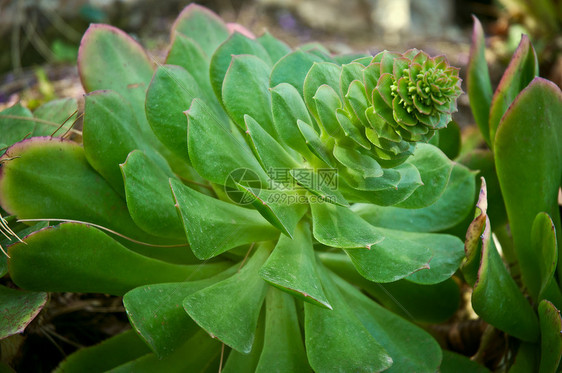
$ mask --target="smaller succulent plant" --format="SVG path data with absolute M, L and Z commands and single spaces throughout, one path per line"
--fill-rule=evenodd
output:
M 492 86 L 485 57 L 485 36 L 480 22 L 475 18 L 472 45 L 467 72 L 468 94 L 472 111 L 479 128 L 478 139 L 466 147 L 457 161 L 479 171 L 483 179 L 475 216 L 467 232 L 465 244 L 466 258 L 460 267 L 466 284 L 472 288 L 471 303 L 473 311 L 487 324 L 478 352 L 471 359 L 485 363 L 495 371 L 524 372 L 559 372 L 562 355 L 562 316 L 562 282 L 560 276 L 561 219 L 558 196 L 561 184 L 562 162 L 562 91 L 554 83 L 539 77 L 537 55 L 528 37 L 524 35 L 495 91 Z M 504 344 L 504 353 L 493 358 L 489 352 L 493 344 Z

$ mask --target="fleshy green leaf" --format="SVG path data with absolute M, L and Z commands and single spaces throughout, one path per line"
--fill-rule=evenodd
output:
M 319 198 L 313 198 L 312 203 L 325 203 L 325 202 L 342 206 L 349 206 L 349 205 L 337 188 L 337 176 L 334 169 L 329 168 L 325 169 L 314 170 L 305 168 L 294 169 L 290 170 L 291 176 L 302 186 Z M 319 174 L 324 174 L 325 178 L 324 178 Z
M 442 363 L 440 367 L 440 372 L 445 373 L 456 373 L 460 372 L 465 373 L 487 373 L 491 372 L 488 369 L 464 356 L 447 350 L 443 350 L 443 358 Z
M 162 372 L 179 373 L 188 371 L 196 373 L 215 372 L 219 369 L 221 350 L 221 344 L 216 340 L 209 337 L 203 330 L 198 332 L 185 343 L 177 348 L 173 353 L 160 360 L 155 354 L 148 354 L 112 369 L 111 372 L 118 373 L 143 373 Z
M 424 371 L 436 371 L 441 361 L 442 354 L 439 345 L 432 336 L 420 328 L 385 309 L 369 298 L 345 281 L 334 277 L 343 295 L 361 322 L 378 343 L 382 345 L 393 360 L 393 365 L 386 371 L 391 372 Z
M 430 268 L 416 272 L 408 277 L 410 281 L 422 284 L 433 284 L 441 282 L 452 276 L 455 273 L 464 257 L 464 244 L 458 237 L 446 234 L 428 233 L 418 233 L 398 231 L 393 231 L 402 243 L 410 242 L 419 244 L 430 249 L 432 253 L 432 257 L 429 264 Z M 388 236 L 387 231 L 383 231 L 383 235 Z
M 364 178 L 374 177 L 374 178 L 382 176 L 384 172 L 382 168 L 376 160 L 370 156 L 362 152 L 358 149 L 352 149 L 335 145 L 333 152 L 334 156 L 340 163 L 346 167 L 354 170 L 360 174 Z
M 328 246 L 347 249 L 360 248 L 364 248 L 369 249 L 373 246 L 380 243 L 384 240 L 384 236 L 380 233 L 378 229 L 369 224 L 354 213 L 348 208 L 326 203 L 312 203 L 311 206 L 313 222 L 313 230 L 314 238 L 323 244 Z
M 326 266 L 351 283 L 358 286 L 388 309 L 404 318 L 425 323 L 439 323 L 448 319 L 457 311 L 460 301 L 460 292 L 458 286 L 452 278 L 437 284 L 429 285 L 417 284 L 405 279 L 383 284 L 370 281 L 360 275 L 357 271 L 350 258 L 346 254 L 332 253 L 322 253 L 318 256 Z
M 346 94 L 344 102 L 350 107 L 355 115 L 364 126 L 368 126 L 369 123 L 365 115 L 365 112 L 370 105 L 365 88 L 362 82 L 358 80 L 353 80 L 350 84 Z
M 57 368 L 54 372 L 59 373 L 78 373 L 86 371 L 95 372 L 102 372 L 143 356 L 151 353 L 148 347 L 137 335 L 134 330 L 129 330 L 114 336 L 96 345 L 80 349 L 76 352 L 68 356 Z
M 162 143 L 184 160 L 188 160 L 187 143 L 187 123 L 184 111 L 188 110 L 193 99 L 199 97 L 203 96 L 194 77 L 180 66 L 167 65 L 158 67 L 148 89 L 146 99 L 146 115 L 151 127 Z M 211 115 L 217 116 L 214 110 Z
M 419 209 L 407 209 L 396 207 L 384 207 L 371 204 L 354 204 L 352 210 L 372 225 L 406 231 L 433 232 L 441 231 L 453 227 L 464 220 L 473 208 L 474 204 L 475 180 L 473 172 L 459 164 L 455 164 L 446 188 L 439 200 L 430 206 Z
M 185 8 L 176 19 L 172 28 L 172 33 L 179 32 L 195 41 L 208 56 L 211 56 L 221 43 L 228 37 L 229 33 L 226 25 L 220 17 L 208 9 L 196 4 L 190 4 Z
M 22 140 L 27 136 L 32 134 L 36 126 L 36 122 L 32 121 L 33 116 L 30 110 L 18 104 L 17 104 L 5 109 L 0 112 L 0 148 L 0 155 L 4 154 L 4 148 L 13 145 L 13 144 Z M 53 132 L 56 128 L 52 127 Z
M 472 112 L 479 129 L 489 146 L 491 146 L 489 125 L 490 107 L 492 99 L 492 87 L 485 57 L 485 38 L 481 23 L 474 15 L 473 18 L 474 25 L 472 35 L 472 40 L 467 71 L 467 79 L 468 95 Z
M 211 258 L 240 245 L 266 240 L 275 239 L 280 232 L 269 224 L 257 211 L 248 209 L 207 196 L 192 189 L 171 178 L 170 183 L 179 214 L 182 220 L 192 250 L 199 259 L 204 260 Z
M 165 63 L 169 65 L 175 65 L 183 67 L 197 82 L 201 90 L 208 94 L 206 97 L 210 99 L 215 98 L 209 79 L 209 70 L 210 56 L 207 56 L 197 42 L 181 33 L 174 31 L 171 36 L 171 43 Z
M 73 124 L 77 117 L 78 104 L 75 98 L 65 98 L 63 99 L 56 99 L 43 104 L 35 110 L 33 114 L 35 118 L 58 124 L 60 128 L 55 128 L 51 125 L 49 125 L 38 122 L 32 136 L 50 136 L 54 134 L 54 136 L 63 136 Z
M 344 64 L 354 62 L 360 63 L 366 66 L 371 62 L 373 58 L 374 57 L 367 53 L 352 53 L 350 54 L 344 54 L 334 55 L 333 58 L 338 64 Z
M 384 237 L 383 241 L 374 245 L 371 249 L 353 250 L 346 250 L 346 252 L 351 259 L 358 272 L 367 279 L 376 282 L 392 282 L 413 274 L 415 272 L 423 269 L 424 272 L 430 270 L 430 261 L 434 253 L 427 246 L 419 242 L 403 239 L 404 232 L 376 229 L 374 230 Z M 434 282 L 432 274 L 426 278 L 422 277 L 421 283 L 427 282 L 431 283 Z M 438 278 L 449 277 L 438 272 L 434 276 Z
M 556 239 L 556 233 L 554 225 L 547 213 L 539 213 L 534 221 L 531 233 L 531 240 L 533 251 L 538 254 L 539 258 L 538 264 L 540 271 L 541 282 L 540 283 L 539 300 L 546 299 L 553 303 L 556 308 L 562 306 L 562 295 L 555 279 L 555 273 L 558 260 L 558 251 Z
M 297 224 L 306 212 L 308 208 L 308 203 L 307 196 L 299 190 L 290 189 L 290 190 L 277 189 L 273 190 L 252 188 L 237 184 L 237 186 L 243 194 L 242 200 L 249 201 L 259 213 L 273 225 L 286 235 L 292 237 Z
M 225 107 L 230 116 L 236 124 L 242 128 L 245 128 L 244 117 L 248 115 L 255 119 L 271 136 L 277 137 L 276 131 L 273 124 L 273 120 L 271 110 L 271 97 L 269 91 L 269 76 L 271 69 L 265 62 L 256 56 L 248 55 L 241 55 L 239 56 L 233 56 L 231 62 L 225 75 L 222 87 L 222 99 Z
M 181 240 L 185 239 L 185 234 L 174 204 L 175 202 L 169 188 L 168 175 L 142 152 L 137 150 L 130 153 L 125 163 L 121 165 L 125 187 L 125 192 L 128 209 L 134 222 L 145 231 L 156 236 L 176 238 Z
M 344 195 L 353 201 L 362 202 L 368 202 L 383 206 L 390 206 L 395 205 L 411 196 L 414 191 L 422 185 L 419 170 L 413 165 L 407 162 L 392 169 L 383 169 L 384 173 L 383 177 L 362 179 L 362 180 L 355 178 L 352 180 L 358 183 L 352 186 L 360 190 L 345 190 Z
M 416 209 L 429 206 L 436 202 L 443 193 L 447 185 L 453 168 L 453 164 L 440 149 L 428 144 L 417 144 L 415 152 L 407 161 L 414 165 L 419 171 L 423 185 L 418 188 L 405 200 L 397 205 L 399 207 Z
M 432 137 L 438 139 L 438 146 L 449 159 L 455 159 L 459 155 L 461 144 L 461 130 L 459 125 L 455 121 L 451 121 L 446 128 L 441 129 Z
M 269 55 L 273 63 L 275 63 L 287 54 L 291 52 L 291 48 L 287 44 L 276 38 L 270 33 L 266 31 L 266 32 L 256 40 L 262 45 Z
M 20 239 L 22 239 L 26 236 L 34 232 L 49 226 L 48 222 L 40 222 L 31 226 L 24 226 L 24 228 L 15 232 Z M 8 257 L 3 253 L 5 252 L 0 252 L 0 278 L 8 273 Z M 0 240 L 0 244 L 4 251 L 6 251 L 8 246 L 9 246 L 19 241 L 14 237 L 7 237 L 3 236 Z
M 27 326 L 37 315 L 46 303 L 48 298 L 47 293 L 39 292 L 21 291 L 0 286 L 0 313 L 2 316 L 2 321 L 0 324 L 0 340 L 14 334 L 23 332 Z
M 478 170 L 477 178 L 484 177 L 486 181 L 489 204 L 487 211 L 493 226 L 501 227 L 507 223 L 507 217 L 504 203 L 496 171 L 494 156 L 493 152 L 488 149 L 478 149 L 470 151 L 470 152 L 459 157 L 458 162 L 473 170 Z
M 303 95 L 303 87 L 307 74 L 315 62 L 322 62 L 321 58 L 311 53 L 309 53 L 301 49 L 295 51 L 288 54 L 278 61 L 273 67 L 270 78 L 270 87 L 274 87 L 282 83 L 287 83 L 295 87 L 300 94 Z
M 363 70 L 365 66 L 361 64 L 356 62 L 351 63 L 347 64 L 341 66 L 341 70 L 340 79 L 339 83 L 340 91 L 344 96 L 347 96 L 349 88 L 352 84 L 353 80 L 362 79 L 363 75 Z
M 267 291 L 267 283 L 258 275 L 258 271 L 268 257 L 270 248 L 265 245 L 260 245 L 242 269 L 236 274 L 229 278 L 195 293 L 185 299 L 183 303 L 185 309 L 195 322 L 209 333 L 237 351 L 247 354 L 251 351 L 258 319 L 263 301 Z
M 347 208 L 325 203 L 311 204 L 313 221 L 313 233 L 315 238 L 324 245 L 354 250 L 346 250 L 360 274 L 372 281 L 381 282 L 395 281 L 423 268 L 429 268 L 429 262 L 433 253 L 423 244 L 413 241 L 400 240 L 404 232 L 399 232 L 377 228 L 369 224 Z
M 11 147 L 5 157 L 17 157 L 3 164 L 0 180 L 0 199 L 2 207 L 22 219 L 70 219 L 97 224 L 116 231 L 124 235 L 144 242 L 163 244 L 169 243 L 146 233 L 136 226 L 128 213 L 126 204 L 105 181 L 90 166 L 85 159 L 83 147 L 71 142 L 48 138 L 34 138 Z M 128 241 L 121 241 L 134 250 L 148 256 L 162 258 L 166 260 L 183 261 L 187 252 L 185 248 L 167 249 L 160 248 L 156 249 L 145 245 L 136 245 Z
M 340 89 L 339 79 L 341 72 L 341 67 L 333 63 L 319 62 L 315 62 L 308 72 L 304 81 L 303 94 L 305 102 L 311 113 L 316 116 L 316 119 L 320 119 L 316 108 L 317 104 L 315 103 L 314 98 L 317 93 L 319 88 L 323 85 L 329 86 L 336 94 L 339 99 L 344 99 L 339 95 Z
M 334 89 L 326 84 L 323 84 L 317 89 L 316 93 L 313 97 L 318 118 L 318 120 L 324 132 L 329 135 L 336 138 L 342 136 L 343 130 L 337 119 L 337 111 L 342 108 L 341 100 Z
M 296 231 L 293 240 L 283 235 L 279 240 L 273 252 L 265 264 L 260 270 L 260 275 L 267 281 L 273 285 L 298 296 L 304 300 L 327 308 L 331 308 L 322 289 L 322 286 L 316 270 L 316 264 L 309 224 L 301 222 Z
M 265 319 L 263 311 L 262 313 L 261 311 L 255 331 L 255 338 L 250 353 L 246 354 L 235 350 L 231 350 L 222 372 L 227 373 L 250 372 L 255 372 L 260 359 L 260 356 L 263 348 Z
M 279 372 L 311 372 L 308 363 L 303 344 L 297 316 L 297 312 L 293 298 L 289 295 L 272 287 L 270 287 L 266 296 L 265 311 L 266 309 L 264 345 L 256 371 L 260 373 Z
M 522 342 L 519 347 L 516 354 L 514 363 L 512 365 L 509 370 L 509 373 L 524 373 L 538 371 L 539 366 L 540 354 L 540 347 L 537 343 Z
M 78 53 L 78 70 L 82 84 L 86 92 L 90 92 L 98 90 L 114 90 L 130 102 L 134 109 L 144 108 L 145 94 L 153 74 L 153 64 L 142 46 L 121 30 L 112 26 L 99 24 L 92 24 L 83 36 Z M 144 116 L 144 110 L 133 110 L 144 136 L 153 136 Z
M 329 301 L 334 310 L 325 309 L 305 302 L 305 340 L 307 353 L 310 365 L 315 371 L 364 372 L 382 371 L 392 366 L 392 360 L 388 353 L 370 333 L 360 321 L 339 290 L 326 269 L 322 268 L 320 275 Z
M 83 36 L 79 50 L 78 63 L 79 74 L 86 93 L 97 90 L 113 90 L 123 97 L 125 101 L 129 103 L 132 109 L 132 113 L 136 118 L 140 131 L 140 135 L 146 143 L 151 145 L 146 151 L 152 154 L 152 147 L 165 157 L 175 169 L 181 169 L 180 161 L 157 139 L 146 118 L 145 109 L 146 92 L 153 74 L 153 67 L 151 59 L 139 44 L 122 31 L 111 26 L 92 24 Z M 167 167 L 163 162 L 161 167 Z
M 539 373 L 544 373 L 557 371 L 562 355 L 562 319 L 559 310 L 550 302 L 546 300 L 542 300 L 539 304 L 538 309 L 541 333 L 541 356 Z
M 212 56 L 210 68 L 210 72 L 211 84 L 216 95 L 222 101 L 222 91 L 223 81 L 230 65 L 233 55 L 253 55 L 264 61 L 267 65 L 271 66 L 271 62 L 268 52 L 255 40 L 251 39 L 235 31 L 226 41 L 219 46 Z
M 538 74 L 538 63 L 536 54 L 532 45 L 527 35 L 522 34 L 521 41 L 501 79 L 494 93 L 491 104 L 489 121 L 490 141 L 492 147 L 495 147 L 496 139 L 496 134 L 502 118 L 515 99 L 519 94 Z
M 194 99 L 189 110 L 185 113 L 188 117 L 188 146 L 190 158 L 193 166 L 198 173 L 205 178 L 221 185 L 231 184 L 234 188 L 234 182 L 228 180 L 234 170 L 245 169 L 252 171 L 264 183 L 268 178 L 249 148 L 232 134 L 229 129 L 216 121 L 207 105 L 199 99 Z
M 196 42 L 180 33 L 177 32 L 173 34 L 171 46 L 166 60 L 166 64 L 182 66 L 191 77 L 186 79 L 195 81 L 197 86 L 195 90 L 189 92 L 199 92 L 199 98 L 204 99 L 205 103 L 212 108 L 217 117 L 217 121 L 226 125 L 229 121 L 227 114 L 225 113 L 221 103 L 219 103 L 211 85 L 209 77 L 209 70 L 210 56 L 206 56 L 203 51 Z M 166 100 L 169 98 L 167 93 L 161 97 L 154 97 Z M 147 96 L 147 116 L 149 115 L 148 108 L 149 101 Z M 188 108 L 191 101 L 190 99 L 184 110 Z M 156 84 L 154 77 L 151 85 Z M 166 78 L 162 81 L 166 84 Z M 162 140 L 165 144 L 167 143 L 163 138 Z M 156 102 L 153 99 L 152 103 Z
M 208 264 L 202 267 L 198 265 L 177 265 L 149 258 L 129 250 L 98 229 L 81 224 L 71 223 L 63 223 L 58 226 L 46 228 L 27 237 L 25 243 L 19 243 L 10 247 L 10 273 L 14 282 L 20 287 L 31 290 L 78 292 L 91 292 L 121 295 L 140 285 L 164 282 L 176 282 L 201 279 L 213 275 L 227 267 L 225 263 Z M 155 248 L 159 250 L 166 250 L 163 248 Z M 31 272 L 28 268 L 35 268 Z
M 562 93 L 556 85 L 541 78 L 536 78 L 520 94 L 503 117 L 497 132 L 495 144 L 495 157 L 497 172 L 513 237 L 514 249 L 519 261 L 523 281 L 533 299 L 537 299 L 540 285 L 540 273 L 538 269 L 538 257 L 531 244 L 531 227 L 538 212 L 546 212 L 552 217 L 557 232 L 561 232 L 559 208 L 557 201 L 562 171 L 562 104 Z M 558 247 L 562 246 L 562 235 L 557 235 Z
M 154 152 L 153 148 L 146 146 L 136 119 L 133 108 L 117 93 L 113 91 L 97 91 L 87 95 L 85 99 L 84 127 L 83 131 L 84 151 L 89 164 L 102 175 L 105 179 L 119 194 L 123 195 L 123 180 L 119 165 L 125 161 L 129 153 L 136 149 L 142 149 L 148 151 L 154 160 L 158 160 L 159 166 L 165 170 L 166 162 Z
M 297 89 L 287 83 L 282 83 L 270 89 L 272 98 L 272 111 L 274 124 L 280 140 L 286 145 L 306 156 L 309 152 L 308 148 L 296 124 L 299 120 L 308 123 L 312 123 L 307 109 Z
M 237 267 L 234 266 L 208 279 L 196 281 L 187 281 L 175 283 L 165 283 L 155 284 L 138 287 L 126 293 L 123 300 L 130 322 L 139 334 L 159 357 L 167 356 L 183 344 L 196 333 L 199 328 L 187 314 L 181 305 L 186 297 L 204 288 L 223 280 L 236 272 Z
M 264 169 L 271 173 L 273 170 L 292 169 L 302 167 L 302 165 L 293 158 L 255 119 L 248 115 L 244 115 L 244 118 L 246 133 L 250 138 L 251 145 L 253 146 L 256 156 L 260 161 Z
M 325 146 L 316 130 L 309 124 L 301 120 L 297 120 L 297 127 L 301 134 L 308 148 L 312 153 L 329 166 L 333 166 L 333 162 L 329 154 L 328 150 Z
M 477 280 L 475 284 L 472 296 L 472 305 L 476 313 L 486 322 L 507 333 L 525 341 L 535 342 L 539 336 L 538 320 L 531 306 L 520 291 L 517 285 L 508 272 L 492 240 L 489 219 L 487 218 L 481 237 L 475 237 L 482 240 L 481 259 Z M 497 307 L 500 303 L 503 307 Z
M 360 125 L 357 118 L 352 117 L 350 113 L 342 109 L 336 109 L 336 118 L 344 133 L 347 137 L 358 145 L 366 149 L 371 149 L 371 145 L 369 141 L 365 139 L 364 133 L 359 129 Z

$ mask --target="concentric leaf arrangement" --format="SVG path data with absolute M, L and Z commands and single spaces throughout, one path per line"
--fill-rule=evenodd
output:
M 234 33 L 218 16 L 201 6 L 189 5 L 173 24 L 168 55 L 164 64 L 156 63 L 135 40 L 110 25 L 91 25 L 80 45 L 78 67 L 85 94 L 83 136 L 70 135 L 69 124 L 58 132 L 49 125 L 75 116 L 76 101 L 59 99 L 32 113 L 19 105 L 1 112 L 3 153 L 0 163 L 0 203 L 3 214 L 24 243 L 1 242 L 10 256 L 0 258 L 0 271 L 23 290 L 0 289 L 8 318 L 0 322 L 0 338 L 20 332 L 44 306 L 48 292 L 92 292 L 122 296 L 132 330 L 70 355 L 57 369 L 62 372 L 85 371 L 292 372 L 433 371 L 455 365 L 462 357 L 442 351 L 439 343 L 421 326 L 448 320 L 459 307 L 459 283 L 452 279 L 465 255 L 463 240 L 475 203 L 475 172 L 448 158 L 456 127 L 451 117 L 461 92 L 458 72 L 443 56 L 431 57 L 415 48 L 401 54 L 385 51 L 375 55 L 334 56 L 315 43 L 294 50 L 267 33 L 257 38 L 239 26 Z M 536 320 L 516 336 L 534 342 L 539 333 Z M 553 311 L 542 303 L 539 312 L 549 318 Z M 536 317 L 530 304 L 520 309 Z

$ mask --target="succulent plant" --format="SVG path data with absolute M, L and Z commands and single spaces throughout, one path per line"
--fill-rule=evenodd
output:
M 59 371 L 108 370 L 213 370 L 224 361 L 224 371 L 379 371 L 387 369 L 433 371 L 456 356 L 442 352 L 434 338 L 413 322 L 440 322 L 450 317 L 459 303 L 459 289 L 452 277 L 464 256 L 462 240 L 444 230 L 464 231 L 463 222 L 473 208 L 475 175 L 465 167 L 449 160 L 437 146 L 426 143 L 434 132 L 448 124 L 460 91 L 457 70 L 447 66 L 444 59 L 412 50 L 402 55 L 387 52 L 374 56 L 332 56 L 319 45 L 306 45 L 294 51 L 268 33 L 256 39 L 239 25 L 229 29 L 213 12 L 190 4 L 174 23 L 170 48 L 164 65 L 154 63 L 140 45 L 120 30 L 106 25 L 92 25 L 81 40 L 78 67 L 85 94 L 83 136 L 74 135 L 73 140 L 49 137 L 2 139 L 9 147 L 1 159 L 0 204 L 9 220 L 43 225 L 24 228 L 34 232 L 9 247 L 8 274 L 15 284 L 32 293 L 10 291 L 10 318 L 0 338 L 22 330 L 11 323 L 27 323 L 44 304 L 45 292 L 95 292 L 122 296 L 133 331 L 77 352 L 60 365 Z M 16 120 L 55 126 L 18 106 L 19 115 L 0 114 L 1 125 L 7 128 Z M 401 96 L 405 86 L 416 88 L 416 95 Z M 31 293 L 40 299 L 37 303 L 25 302 Z M 32 309 L 25 318 L 18 307 Z
M 492 369 L 512 372 L 535 371 L 557 373 L 562 355 L 562 319 L 559 311 L 562 306 L 562 284 L 560 280 L 561 214 L 559 198 L 562 169 L 562 92 L 555 84 L 538 76 L 538 64 L 535 52 L 527 36 L 522 35 L 521 41 L 494 93 L 484 55 L 484 33 L 479 21 L 475 18 L 472 45 L 467 73 L 468 91 L 472 110 L 480 131 L 472 146 L 466 146 L 463 153 L 457 160 L 473 169 L 479 169 L 483 178 L 475 218 L 467 231 L 465 247 L 467 255 L 461 267 L 465 282 L 472 288 L 472 306 L 477 315 L 488 324 L 474 360 L 486 363 Z M 494 358 L 488 351 L 500 341 L 503 352 Z

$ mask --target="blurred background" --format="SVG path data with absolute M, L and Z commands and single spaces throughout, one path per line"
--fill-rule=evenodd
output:
M 200 0 L 199 4 L 209 7 L 229 22 L 239 22 L 258 35 L 267 30 L 293 47 L 306 42 L 320 41 L 334 53 L 365 52 L 375 53 L 383 49 L 403 51 L 414 46 L 431 54 L 445 54 L 452 64 L 464 68 L 468 59 L 473 13 L 483 22 L 487 37 L 487 56 L 491 69 L 492 78 L 496 83 L 520 40 L 521 32 L 529 35 L 538 54 L 541 66 L 541 75 L 562 85 L 562 37 L 561 32 L 562 0 L 207 0 Z M 185 0 L 0 0 L 0 109 L 20 100 L 31 109 L 50 99 L 62 96 L 80 97 L 82 93 L 74 65 L 81 36 L 90 23 L 109 23 L 125 30 L 142 43 L 157 60 L 163 60 L 172 21 L 189 2 Z M 459 122 L 471 122 L 470 114 L 461 109 Z

